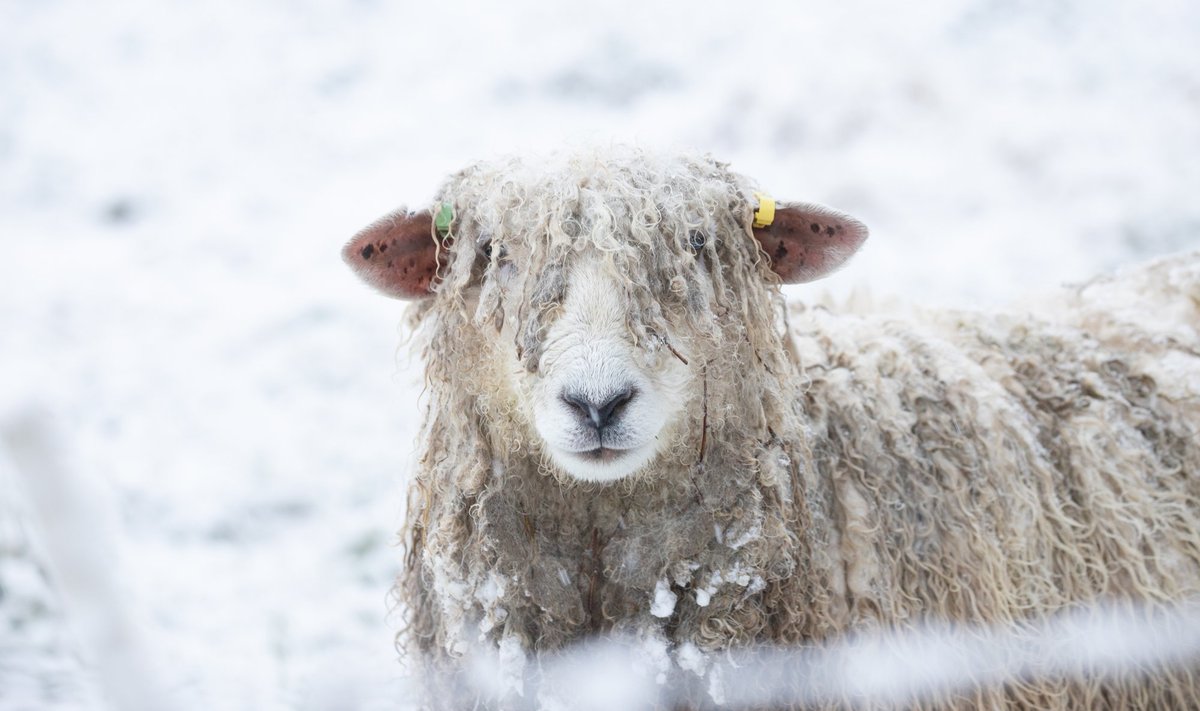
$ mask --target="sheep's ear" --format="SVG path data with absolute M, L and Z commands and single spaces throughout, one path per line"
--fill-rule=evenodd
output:
M 437 274 L 439 245 L 434 236 L 432 215 L 427 211 L 410 213 L 400 209 L 383 217 L 354 236 L 342 250 L 342 258 L 364 282 L 388 296 L 401 299 L 421 299 L 432 295 L 431 289 Z
M 775 208 L 773 219 L 764 227 L 754 226 L 753 232 L 762 249 L 770 257 L 771 268 L 785 284 L 809 282 L 825 276 L 842 267 L 861 246 L 868 236 L 868 229 L 863 223 L 848 215 L 824 206 L 806 203 L 789 203 Z M 761 205 L 756 220 L 763 211 Z

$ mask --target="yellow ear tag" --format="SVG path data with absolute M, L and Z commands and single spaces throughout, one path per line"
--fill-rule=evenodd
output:
M 771 225 L 774 219 L 776 205 L 775 200 L 768 196 L 755 191 L 754 195 L 759 200 L 759 205 L 754 214 L 753 227 L 758 228 L 763 228 Z

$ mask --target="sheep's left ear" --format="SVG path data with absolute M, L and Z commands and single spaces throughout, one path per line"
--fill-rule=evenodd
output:
M 862 222 L 848 215 L 824 206 L 807 203 L 788 203 L 775 207 L 773 216 L 765 226 L 759 226 L 759 222 L 766 219 L 763 214 L 767 205 L 761 203 L 755 214 L 754 234 L 762 249 L 771 260 L 771 268 L 785 284 L 804 283 L 824 277 L 842 267 L 861 246 L 868 236 L 868 229 Z

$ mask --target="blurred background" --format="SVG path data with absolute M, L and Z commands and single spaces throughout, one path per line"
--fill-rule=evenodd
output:
M 415 433 L 420 368 L 400 345 L 403 305 L 369 293 L 339 262 L 339 247 L 359 228 L 399 204 L 424 205 L 446 175 L 471 161 L 501 154 L 616 142 L 706 150 L 755 178 L 776 197 L 830 203 L 867 221 L 873 235 L 859 258 L 827 283 L 790 292 L 797 299 L 858 289 L 943 306 L 990 306 L 1087 275 L 1200 244 L 1200 4 L 1188 0 L 1130 3 L 1113 0 L 926 0 L 920 4 L 763 2 L 754 4 L 609 0 L 601 3 L 316 1 L 5 0 L 0 5 L 0 422 L 18 422 L 31 407 L 52 413 L 55 465 L 20 467 L 21 456 L 0 454 L 0 709 L 95 709 L 126 706 L 106 682 L 106 658 L 132 648 L 142 660 L 117 666 L 177 709 L 384 709 L 405 707 L 409 691 L 394 657 L 387 593 L 400 561 L 394 542 Z M 22 426 L 11 425 L 7 441 L 20 450 Z

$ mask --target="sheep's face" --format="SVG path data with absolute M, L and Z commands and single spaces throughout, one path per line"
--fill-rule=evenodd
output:
M 363 279 L 392 297 L 433 300 L 422 310 L 436 330 L 429 354 L 451 386 L 473 396 L 494 427 L 518 427 L 523 431 L 493 439 L 492 445 L 524 447 L 531 437 L 550 463 L 568 477 L 607 483 L 643 471 L 652 474 L 663 457 L 694 456 L 705 436 L 707 367 L 718 362 L 725 378 L 763 360 L 754 349 L 779 346 L 751 342 L 743 323 L 770 321 L 775 276 L 787 284 L 813 280 L 840 266 L 866 238 L 866 228 L 853 218 L 816 205 L 783 205 L 762 222 L 775 203 L 762 203 L 745 181 L 711 160 L 684 158 L 655 163 L 570 161 L 558 172 L 530 172 L 518 162 L 474 166 L 450 181 L 439 204 L 440 227 L 430 212 L 395 212 L 359 233 L 345 248 L 342 255 Z
M 755 295 L 766 302 L 768 291 L 754 263 L 757 249 L 743 228 L 744 203 L 724 203 L 722 214 L 667 215 L 660 211 L 641 221 L 601 220 L 591 215 L 631 215 L 638 208 L 620 202 L 593 209 L 577 209 L 568 220 L 532 236 L 512 229 L 505 221 L 470 215 L 477 252 L 471 283 L 480 286 L 462 291 L 480 336 L 480 350 L 491 351 L 484 361 L 503 368 L 503 376 L 487 379 L 494 384 L 505 383 L 504 391 L 488 393 L 489 410 L 514 413 L 524 441 L 532 437 L 547 464 L 568 477 L 590 482 L 609 482 L 641 472 L 654 476 L 664 461 L 695 457 L 701 428 L 702 389 L 698 376 L 723 329 L 716 314 L 726 309 L 714 295 L 722 265 L 735 256 L 754 273 Z
M 543 452 L 561 471 L 581 480 L 604 482 L 623 478 L 646 467 L 668 448 L 686 407 L 695 400 L 692 369 L 662 345 L 678 335 L 664 332 L 662 340 L 647 347 L 636 344 L 628 326 L 630 305 L 624 298 L 624 285 L 597 260 L 583 260 L 571 268 L 563 302 L 542 340 L 536 365 L 531 370 L 517 360 L 510 363 L 514 389 L 543 444 Z

